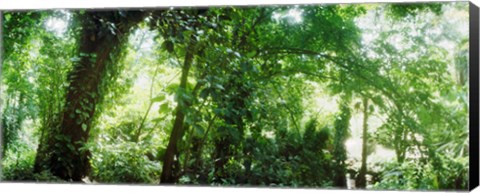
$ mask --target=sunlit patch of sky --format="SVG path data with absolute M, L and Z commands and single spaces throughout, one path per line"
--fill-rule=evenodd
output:
M 278 22 L 283 19 L 286 19 L 289 23 L 293 24 L 297 23 L 301 23 L 303 20 L 303 15 L 302 17 L 303 12 L 304 11 L 296 6 L 293 8 L 292 8 L 285 13 L 274 12 L 272 16 L 272 18 Z
M 129 39 L 130 39 L 129 44 L 135 49 L 132 57 L 134 58 L 134 65 L 139 67 L 144 66 L 142 58 L 148 58 L 155 59 L 156 57 L 154 50 L 155 45 L 155 41 L 154 37 L 158 34 L 154 31 L 150 31 L 146 28 L 139 28 L 131 35 Z M 135 86 L 137 86 L 144 90 L 149 90 L 151 82 L 151 78 L 149 73 L 140 73 L 135 82 Z
M 60 37 L 63 37 L 68 28 L 68 24 L 71 17 L 71 13 L 67 11 L 62 11 L 64 10 L 60 11 L 64 16 L 65 17 L 53 16 L 49 17 L 44 23 L 46 30 L 53 32 L 56 35 Z
M 295 23 L 299 23 L 302 22 L 303 18 L 302 20 L 302 14 L 303 10 L 296 8 L 292 9 L 290 9 L 287 15 L 288 17 L 292 18 Z
M 334 113 L 338 111 L 338 102 L 337 104 L 338 97 L 329 95 L 327 90 L 324 85 L 317 83 L 319 82 L 311 81 L 306 81 L 306 83 L 312 86 L 312 96 L 314 97 L 312 101 L 305 101 L 310 107 L 314 109 L 315 112 L 312 112 L 312 114 L 318 114 L 322 115 Z M 307 117 L 309 117 L 308 114 Z
M 135 50 L 143 53 L 144 52 L 152 52 L 153 47 L 154 48 L 155 41 L 154 37 L 158 34 L 157 33 L 156 31 L 151 31 L 147 28 L 140 28 L 136 30 L 135 31 L 131 36 L 130 39 L 131 42 L 130 43 L 134 45 L 138 45 L 141 44 L 139 48 L 139 50 Z

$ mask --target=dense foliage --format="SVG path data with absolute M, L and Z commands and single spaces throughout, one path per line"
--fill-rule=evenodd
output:
M 468 185 L 468 3 L 458 3 L 276 6 L 257 7 L 175 8 L 159 10 L 143 10 L 6 12 L 2 15 L 5 47 L 2 69 L 2 180 L 104 183 L 147 183 L 341 188 L 406 189 L 466 189 Z

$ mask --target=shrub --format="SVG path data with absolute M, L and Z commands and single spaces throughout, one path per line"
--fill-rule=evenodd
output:
M 92 170 L 91 178 L 96 181 L 106 183 L 116 183 L 120 182 L 129 183 L 153 183 L 158 182 L 161 169 L 159 162 L 151 161 L 145 156 L 147 148 L 143 147 L 139 144 L 131 142 L 125 142 L 118 144 L 111 144 L 92 149 L 92 156 L 91 160 Z

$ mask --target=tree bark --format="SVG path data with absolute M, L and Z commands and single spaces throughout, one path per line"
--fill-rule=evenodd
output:
M 195 42 L 195 38 L 193 34 L 186 48 L 186 52 L 184 62 L 182 69 L 182 73 L 179 88 L 177 92 L 177 98 L 178 102 L 177 106 L 175 110 L 175 118 L 173 127 L 171 132 L 169 141 L 164 158 L 163 163 L 163 167 L 161 176 L 160 183 L 165 184 L 173 184 L 176 180 L 174 172 L 174 158 L 177 153 L 177 145 L 179 140 L 183 137 L 184 133 L 184 129 L 185 109 L 189 108 L 191 103 L 186 101 L 184 95 L 186 95 L 186 88 L 188 79 L 188 75 L 192 64 L 195 52 L 194 46 Z
M 114 77 L 108 77 L 110 71 L 118 69 L 117 64 L 121 59 L 121 54 L 123 50 L 123 45 L 127 42 L 129 33 L 131 28 L 142 20 L 144 16 L 144 12 L 108 11 L 103 12 L 86 12 L 78 18 L 82 29 L 80 34 L 78 53 L 81 57 L 68 76 L 69 86 L 67 90 L 66 99 L 60 121 L 59 128 L 54 130 L 54 133 L 46 143 L 46 148 L 39 148 L 45 152 L 38 152 L 36 157 L 35 168 L 36 172 L 47 169 L 54 175 L 66 180 L 79 181 L 88 174 L 90 167 L 88 159 L 90 154 L 85 145 L 89 138 L 89 134 L 95 115 L 97 105 L 103 100 L 108 83 L 114 80 Z
M 349 122 L 351 117 L 351 113 L 348 105 L 350 101 L 349 99 L 341 102 L 340 107 L 340 112 L 339 117 L 335 120 L 334 125 L 335 129 L 334 148 L 333 152 L 335 158 L 334 181 L 334 187 L 347 187 L 347 176 L 346 178 L 347 171 L 345 162 L 347 158 L 347 151 L 345 145 L 345 143 L 348 137 L 349 131 Z
M 367 162 L 367 158 L 368 154 L 367 153 L 368 133 L 368 118 L 369 114 L 368 109 L 368 98 L 364 97 L 363 100 L 363 115 L 364 113 L 363 122 L 363 130 L 362 139 L 363 137 L 362 146 L 362 163 L 361 168 L 359 172 L 358 178 L 358 182 L 357 186 L 360 188 L 365 188 L 366 186 L 366 181 L 367 165 L 366 167 Z
M 250 95 L 249 93 L 242 83 L 234 82 L 238 79 L 243 79 L 244 74 L 234 71 L 235 76 L 223 87 L 228 89 L 224 94 L 231 93 L 235 97 L 229 98 L 221 97 L 215 100 L 218 100 L 222 102 L 218 105 L 229 112 L 228 116 L 222 113 L 219 117 L 224 120 L 225 125 L 219 127 L 217 132 L 221 132 L 221 136 L 215 140 L 214 165 L 214 174 L 216 182 L 221 183 L 222 179 L 229 178 L 228 174 L 225 171 L 225 166 L 230 158 L 235 156 L 236 152 L 230 146 L 239 146 L 244 136 L 244 128 L 243 111 L 245 111 L 246 101 Z

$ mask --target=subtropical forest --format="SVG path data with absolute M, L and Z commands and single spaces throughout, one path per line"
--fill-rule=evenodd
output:
M 173 184 L 182 185 L 285 187 L 418 190 L 465 190 L 468 185 L 468 2 L 406 4 L 346 4 L 233 7 L 190 7 L 119 9 L 8 11 L 2 12 L 3 44 L 1 78 L 1 180 L 67 183 Z

